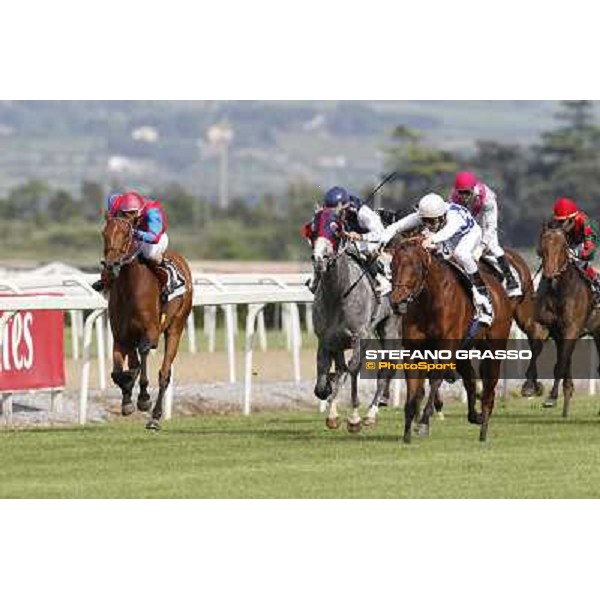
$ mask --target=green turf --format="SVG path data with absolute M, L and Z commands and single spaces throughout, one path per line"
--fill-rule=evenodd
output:
M 316 413 L 257 413 L 248 418 L 240 416 L 202 416 L 172 420 L 158 433 L 144 431 L 142 420 L 79 428 L 0 431 L 0 497 L 331 497 L 335 498 L 466 497 L 599 497 L 600 491 L 600 421 L 597 399 L 577 398 L 570 419 L 562 420 L 559 409 L 545 410 L 527 400 L 515 399 L 497 407 L 487 444 L 479 444 L 477 428 L 466 424 L 464 405 L 449 405 L 445 422 L 434 421 L 431 438 L 415 438 L 410 446 L 397 442 L 403 414 L 391 409 L 383 410 L 378 428 L 353 436 L 342 429 L 331 432 L 324 429 L 323 416 Z

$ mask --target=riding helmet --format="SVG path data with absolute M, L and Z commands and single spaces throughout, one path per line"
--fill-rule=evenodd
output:
M 348 192 L 342 187 L 335 186 L 327 191 L 323 199 L 323 203 L 325 207 L 331 208 L 335 208 L 340 204 L 346 204 L 350 199 Z

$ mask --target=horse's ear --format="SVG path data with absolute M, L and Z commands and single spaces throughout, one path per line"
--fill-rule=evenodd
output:
M 574 219 L 569 219 L 563 227 L 563 231 L 566 233 L 570 233 L 574 228 L 575 227 L 575 223 Z

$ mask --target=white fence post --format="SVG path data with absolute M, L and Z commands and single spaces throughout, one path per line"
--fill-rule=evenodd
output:
M 257 319 L 257 329 L 259 344 L 261 351 L 267 351 L 267 340 L 265 322 L 264 311 L 262 310 L 258 312 Z
M 12 425 L 13 419 L 13 410 L 12 393 L 2 393 L 0 396 L 0 406 L 2 409 L 2 413 L 4 417 L 6 425 Z
M 229 379 L 230 383 L 235 383 L 236 379 L 235 366 L 235 345 L 234 314 L 231 303 L 222 307 L 225 314 L 226 332 L 226 344 L 228 356 L 229 374 Z
M 244 349 L 245 355 L 244 385 L 243 412 L 245 415 L 249 415 L 251 411 L 252 366 L 253 356 L 253 344 L 256 321 L 256 317 L 263 308 L 265 304 L 249 304 L 246 320 L 245 341 L 245 345 Z
M 87 419 L 87 411 L 89 391 L 89 382 L 91 346 L 92 331 L 97 318 L 104 313 L 105 308 L 100 308 L 95 310 L 86 318 L 83 330 L 84 337 L 83 344 L 83 358 L 81 375 L 78 420 L 81 425 L 85 424 Z
M 102 391 L 106 390 L 106 357 L 104 341 L 104 318 L 101 314 L 96 320 L 95 324 L 97 343 L 97 354 L 98 368 L 99 386 Z
M 194 309 L 192 308 L 188 317 L 187 322 L 188 348 L 188 349 L 191 354 L 197 354 L 196 333 L 195 320 Z
M 69 312 L 71 331 L 72 357 L 73 359 L 78 360 L 79 358 L 79 335 L 78 324 L 77 311 L 71 309 Z
M 216 344 L 216 330 L 217 308 L 216 306 L 204 306 L 204 332 L 208 339 L 208 350 L 211 354 L 215 352 Z

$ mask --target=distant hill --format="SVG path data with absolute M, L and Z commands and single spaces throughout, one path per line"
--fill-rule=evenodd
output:
M 382 169 L 382 152 L 394 127 L 401 124 L 424 131 L 432 143 L 469 153 L 476 139 L 491 139 L 528 145 L 545 129 L 552 127 L 556 103 L 541 101 L 336 101 L 232 101 L 144 101 L 8 102 L 0 102 L 0 193 L 28 179 L 37 178 L 76 193 L 84 179 L 99 181 L 107 185 L 136 185 L 148 190 L 154 186 L 175 182 L 205 197 L 214 198 L 217 192 L 218 166 L 216 153 L 207 141 L 206 132 L 213 123 L 226 122 L 234 129 L 234 137 L 230 152 L 230 187 L 232 195 L 251 200 L 268 192 L 277 194 L 292 180 L 305 179 L 323 186 L 341 182 L 356 189 L 374 182 Z

